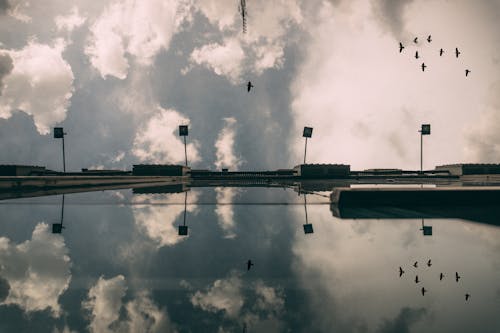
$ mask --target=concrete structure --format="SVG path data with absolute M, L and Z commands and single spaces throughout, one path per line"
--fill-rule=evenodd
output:
M 452 175 L 460 176 L 465 175 L 477 175 L 496 174 L 500 174 L 500 164 L 452 164 L 448 165 L 437 166 L 434 170 L 441 171 L 448 171 Z
M 185 166 L 177 165 L 144 165 L 133 165 L 132 175 L 137 176 L 187 176 L 191 169 Z
M 44 167 L 39 166 L 17 165 L 0 165 L 0 176 L 36 176 L 43 175 L 49 171 Z
M 336 164 L 303 164 L 294 167 L 294 172 L 295 176 L 303 178 L 345 178 L 349 177 L 350 173 L 350 165 Z

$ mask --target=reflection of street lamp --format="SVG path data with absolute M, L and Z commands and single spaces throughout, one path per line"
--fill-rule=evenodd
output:
M 63 171 L 66 172 L 65 163 L 65 151 L 64 136 L 68 133 L 65 133 L 62 127 L 55 127 L 54 130 L 54 138 L 62 138 L 62 142 L 63 158 Z
M 431 133 L 431 125 L 429 124 L 422 124 L 421 126 L 421 130 L 418 131 L 421 133 L 421 140 L 420 164 L 420 168 L 421 174 L 423 171 L 423 135 L 430 135 Z
M 420 229 L 423 233 L 424 236 L 432 236 L 432 226 L 425 226 L 424 223 L 424 219 L 422 219 L 422 228 Z
M 307 144 L 307 139 L 312 137 L 312 133 L 313 129 L 312 127 L 304 127 L 303 133 L 303 137 L 305 137 L 305 145 L 304 160 L 304 164 L 306 164 L 306 160 Z
M 64 207 L 65 197 L 63 193 L 62 199 L 61 216 L 61 218 L 60 223 L 56 223 L 52 224 L 52 233 L 55 234 L 60 234 L 62 233 L 63 225 L 64 211 Z
M 305 212 L 306 224 L 303 225 L 304 231 L 305 234 L 309 234 L 313 233 L 313 228 L 312 224 L 309 224 L 308 221 L 307 206 L 306 197 L 306 193 L 304 193 L 304 204 Z
M 186 138 L 188 135 L 188 125 L 180 125 L 179 128 L 179 136 L 181 136 L 184 138 L 185 154 L 185 164 L 187 168 L 187 153 Z
M 183 217 L 183 225 L 178 226 L 178 235 L 181 236 L 187 236 L 188 234 L 188 226 L 186 226 L 186 220 L 187 202 L 187 190 L 185 193 L 184 216 Z

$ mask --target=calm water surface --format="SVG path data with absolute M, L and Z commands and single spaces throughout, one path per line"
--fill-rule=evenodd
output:
M 133 194 L 132 190 L 111 191 L 66 195 L 62 233 L 52 233 L 52 224 L 60 223 L 62 196 L 0 201 L 0 332 L 350 332 L 500 332 L 500 230 L 498 226 L 457 219 L 425 219 L 424 224 L 433 228 L 432 236 L 423 236 L 421 219 L 339 219 L 333 215 L 327 197 L 307 195 L 307 217 L 314 233 L 305 234 L 306 214 L 303 197 L 290 190 L 243 188 L 206 188 L 189 190 L 184 223 L 184 193 Z M 179 225 L 188 226 L 188 236 L 178 236 Z M 249 258 L 254 265 L 247 271 Z M 455 272 L 459 272 L 460 278 L 456 283 Z M 400 265 L 405 272 L 399 276 Z M 472 295 L 465 301 L 465 293 Z

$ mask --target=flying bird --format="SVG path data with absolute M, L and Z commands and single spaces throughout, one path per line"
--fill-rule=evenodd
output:
M 431 36 L 430 34 L 427 38 L 427 41 L 430 43 L 432 41 Z
M 404 269 L 403 271 L 402 267 L 399 267 L 399 277 L 401 277 L 404 273 Z
M 423 72 L 424 72 L 426 67 L 428 67 L 424 64 L 426 63 L 422 63 L 421 67 Z
M 439 55 L 442 56 L 444 52 L 445 51 L 441 48 L 439 52 Z
M 430 267 L 432 266 L 431 259 L 429 259 L 427 263 L 427 266 Z
M 254 263 L 249 259 L 247 262 L 247 271 L 249 271 L 252 265 L 253 267 Z
M 471 295 L 467 293 L 465 295 L 465 300 L 468 301 L 468 299 L 469 299 Z
M 465 71 L 465 75 L 467 78 L 468 75 L 471 71 L 467 69 Z
M 415 283 L 419 283 L 420 281 L 418 277 L 418 274 L 415 278 Z
M 401 53 L 404 48 L 403 44 L 400 42 L 399 43 L 399 52 Z
M 458 58 L 461 53 L 458 49 L 457 47 L 455 50 L 456 59 L 457 58 Z
M 424 296 L 425 292 L 427 292 L 427 291 L 423 286 L 421 289 L 422 296 Z
M 255 87 L 254 86 L 251 82 L 252 81 L 248 81 L 247 86 L 247 92 L 250 92 L 251 88 Z
M 415 37 L 413 41 L 415 44 L 418 43 L 418 37 Z
M 440 281 L 444 278 L 444 274 L 442 273 L 440 273 Z
M 412 265 L 416 268 L 418 267 L 418 262 L 417 261 Z
M 415 56 L 416 59 L 419 59 L 419 56 L 418 51 L 416 51 Z
M 459 275 L 457 271 L 455 275 L 456 281 L 457 283 L 461 277 Z

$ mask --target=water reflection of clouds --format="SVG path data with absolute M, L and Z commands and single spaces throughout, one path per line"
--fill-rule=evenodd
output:
M 101 276 L 95 284 L 89 290 L 87 297 L 82 303 L 82 307 L 89 312 L 90 323 L 88 327 L 91 332 L 175 332 L 175 328 L 170 319 L 165 309 L 160 309 L 152 300 L 149 292 L 145 290 L 135 292 L 131 300 L 124 302 L 123 299 L 126 295 L 127 291 L 127 284 L 124 275 L 118 275 L 110 279 L 106 279 Z
M 58 317 L 61 312 L 59 298 L 68 288 L 71 278 L 70 268 L 71 264 L 66 245 L 63 238 L 59 235 L 50 234 L 49 227 L 46 223 L 38 223 L 33 231 L 31 239 L 19 244 L 13 244 L 7 237 L 0 237 L 0 276 L 8 283 L 9 289 L 8 295 L 1 304 L 15 304 L 27 312 L 40 311 L 49 309 L 52 316 Z
M 233 206 L 228 204 L 233 202 L 234 198 L 242 191 L 238 188 L 232 187 L 217 187 L 214 189 L 216 193 L 216 200 L 217 204 L 215 210 L 218 220 L 219 225 L 224 232 L 224 238 L 235 238 L 236 234 L 234 230 L 235 229 L 234 212 Z

